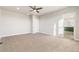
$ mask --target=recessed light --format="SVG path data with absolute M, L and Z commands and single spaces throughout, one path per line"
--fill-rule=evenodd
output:
M 20 10 L 20 8 L 17 8 L 17 10 Z

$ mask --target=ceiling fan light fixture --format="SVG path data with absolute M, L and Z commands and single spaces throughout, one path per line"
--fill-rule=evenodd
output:
M 29 6 L 32 10 L 33 13 L 39 13 L 39 10 L 44 9 L 41 7 L 33 6 Z
M 32 10 L 35 12 L 36 12 L 36 10 Z

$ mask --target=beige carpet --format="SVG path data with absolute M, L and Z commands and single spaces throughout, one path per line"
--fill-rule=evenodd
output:
M 66 52 L 70 51 L 68 52 L 74 52 L 75 50 L 75 52 L 79 51 L 79 42 L 69 39 L 63 38 L 59 38 L 48 35 L 43 34 L 39 33 L 35 34 L 26 34 L 13 36 L 2 38 L 3 43 L 4 44 L 0 45 L 0 51 L 3 52 L 64 52 L 62 51 Z

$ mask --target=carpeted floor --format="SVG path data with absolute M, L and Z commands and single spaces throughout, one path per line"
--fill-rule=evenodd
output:
M 69 39 L 63 38 L 55 37 L 48 35 L 40 33 L 36 33 L 38 34 L 25 34 L 21 35 L 11 36 L 3 38 L 2 37 L 3 44 L 0 45 L 0 51 L 3 52 L 75 52 L 79 51 L 79 42 Z

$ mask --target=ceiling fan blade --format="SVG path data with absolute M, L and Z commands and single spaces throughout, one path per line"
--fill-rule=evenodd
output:
M 44 8 L 39 7 L 41 8 L 37 8 L 36 10 L 39 10 Z
M 33 10 L 35 9 L 31 6 L 28 7 L 32 8 Z
M 40 11 L 36 10 L 37 13 L 40 13 L 38 12 Z

